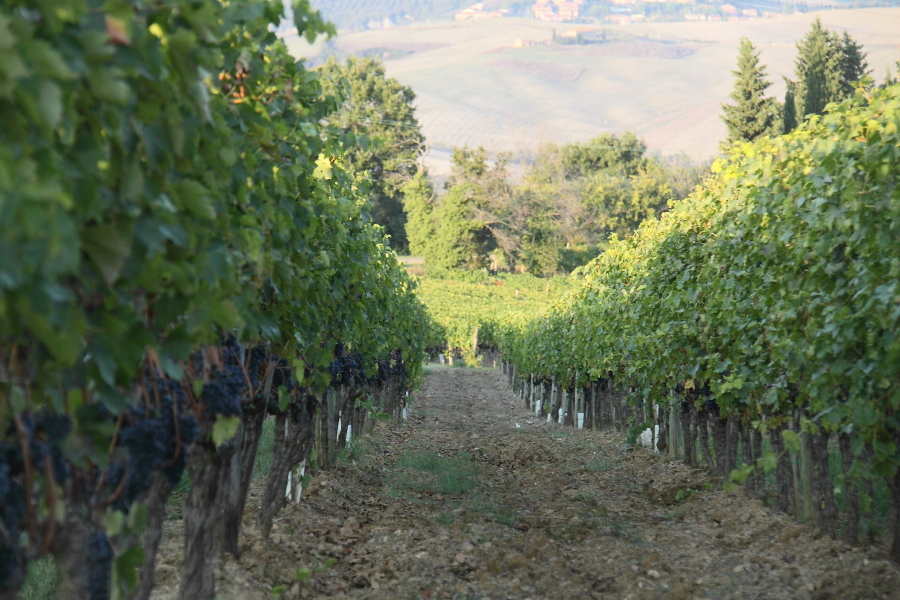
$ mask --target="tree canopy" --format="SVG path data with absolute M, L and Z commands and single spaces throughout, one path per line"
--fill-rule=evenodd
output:
M 534 162 L 524 168 L 524 181 L 515 185 L 509 175 L 509 156 L 500 155 L 491 162 L 485 149 L 456 148 L 452 155 L 453 171 L 445 193 L 438 197 L 422 175 L 407 186 L 405 203 L 409 218 L 407 230 L 412 252 L 423 256 L 429 273 L 455 268 L 521 271 L 542 275 L 569 271 L 589 260 L 613 237 L 627 238 L 644 219 L 660 215 L 671 199 L 685 197 L 699 181 L 701 168 L 684 159 L 663 159 L 646 156 L 646 144 L 630 132 L 622 135 L 602 134 L 587 143 L 543 146 Z
M 752 142 L 764 136 L 772 136 L 779 133 L 779 118 L 780 108 L 775 100 L 764 95 L 771 84 L 766 78 L 765 67 L 759 63 L 759 53 L 748 38 L 742 38 L 740 44 L 737 70 L 732 71 L 736 78 L 735 88 L 730 97 L 734 101 L 733 105 L 723 104 L 723 119 L 729 131 L 724 146 L 730 146 L 737 142 Z
M 841 38 L 833 31 L 824 27 L 817 17 L 804 38 L 797 45 L 798 54 L 795 63 L 795 80 L 788 82 L 788 94 L 793 94 L 794 115 L 785 114 L 785 132 L 790 132 L 786 124 L 800 124 L 808 114 L 823 114 L 828 103 L 839 102 L 853 94 L 854 84 L 868 73 L 868 67 L 862 47 L 845 31 Z M 785 112 L 790 107 L 786 97 Z
M 425 140 L 415 116 L 413 104 L 415 95 L 410 87 L 401 85 L 396 79 L 387 77 L 383 63 L 373 58 L 357 58 L 351 55 L 344 64 L 331 58 L 319 68 L 324 92 L 342 98 L 339 108 L 329 116 L 330 122 L 346 134 L 344 162 L 350 172 L 368 172 L 371 179 L 368 195 L 372 205 L 372 219 L 383 227 L 391 238 L 391 247 L 401 253 L 408 249 L 401 187 L 415 175 L 420 157 L 424 154 Z

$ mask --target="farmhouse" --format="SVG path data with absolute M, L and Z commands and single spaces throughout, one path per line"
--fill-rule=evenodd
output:
M 580 9 L 585 0 L 538 0 L 531 8 L 533 15 L 538 19 L 551 22 L 560 22 L 574 20 L 579 17 Z
M 486 18 L 497 18 L 505 16 L 509 12 L 508 9 L 492 10 L 485 10 L 483 3 L 477 3 L 455 14 L 455 20 L 459 21 L 485 19 Z

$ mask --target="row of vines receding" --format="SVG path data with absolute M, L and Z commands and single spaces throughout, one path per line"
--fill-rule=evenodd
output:
M 854 98 L 832 106 L 824 117 L 815 116 L 790 135 L 735 147 L 730 158 L 715 163 L 713 177 L 659 219 L 646 222 L 632 238 L 618 242 L 581 270 L 586 282 L 579 292 L 560 302 L 542 318 L 505 327 L 497 336 L 513 383 L 525 397 L 543 399 L 546 411 L 584 410 L 586 425 L 626 425 L 635 439 L 642 431 L 671 447 L 673 430 L 688 462 L 700 463 L 730 483 L 744 483 L 746 493 L 761 497 L 776 508 L 814 521 L 820 532 L 855 544 L 887 535 L 894 561 L 900 559 L 900 234 L 900 84 L 876 91 L 861 86 Z M 881 524 L 873 514 L 875 503 L 890 505 Z
M 414 292 L 414 284 L 369 216 L 364 180 L 341 170 L 339 156 L 355 141 L 326 123 L 340 99 L 323 95 L 317 76 L 292 59 L 274 31 L 282 18 L 282 3 L 265 1 L 11 0 L 0 5 L 0 483 L 0 598 L 15 598 L 32 562 L 51 556 L 57 568 L 59 598 L 149 598 L 168 495 L 186 473 L 191 486 L 184 507 L 184 554 L 180 598 L 201 600 L 215 597 L 214 558 L 221 552 L 237 553 L 252 471 L 266 417 L 275 421 L 275 452 L 257 520 L 265 536 L 300 465 L 328 466 L 350 429 L 364 431 L 373 411 L 400 416 L 408 388 L 420 375 L 426 332 L 434 327 Z M 296 28 L 310 40 L 335 31 L 303 0 L 292 6 Z

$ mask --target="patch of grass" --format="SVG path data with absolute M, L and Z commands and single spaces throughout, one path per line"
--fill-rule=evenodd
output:
M 557 438 L 566 438 L 571 436 L 572 434 L 567 432 L 559 431 L 551 431 L 547 433 L 550 437 Z
M 56 567 L 51 558 L 48 557 L 37 561 L 32 561 L 29 565 L 25 583 L 17 596 L 17 600 L 52 600 L 56 598 L 57 580 L 57 572 Z
M 506 507 L 499 503 L 494 496 L 486 497 L 479 493 L 470 494 L 464 506 L 469 513 L 482 518 L 487 515 L 493 522 L 510 527 L 513 527 L 518 521 L 517 513 L 513 510 Z
M 397 464 L 398 468 L 414 471 L 427 475 L 423 477 L 407 477 L 404 486 L 420 491 L 430 491 L 446 495 L 453 495 L 474 490 L 477 486 L 478 467 L 465 452 L 455 457 L 447 457 L 431 452 L 416 452 L 408 451 L 402 455 Z
M 274 433 L 275 421 L 274 417 L 267 417 L 264 423 L 257 454 L 252 477 L 253 481 L 266 477 L 269 473 L 273 457 L 274 447 Z
M 586 505 L 591 507 L 595 507 L 599 504 L 595 495 L 591 494 L 583 494 L 577 497 L 578 500 Z
M 586 467 L 596 472 L 601 473 L 613 470 L 615 466 L 614 462 L 604 457 L 596 457 L 586 463 Z
M 444 526 L 449 526 L 456 522 L 456 518 L 453 514 L 447 513 L 442 513 L 437 516 L 436 520 L 439 525 Z
M 432 452 L 411 452 L 407 451 L 401 458 L 396 465 L 401 468 L 405 468 L 432 473 L 437 473 L 441 470 L 447 458 Z

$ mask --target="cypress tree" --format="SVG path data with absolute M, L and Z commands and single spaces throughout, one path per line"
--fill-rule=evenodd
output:
M 798 54 L 795 64 L 796 86 L 794 99 L 797 106 L 797 115 L 802 118 L 810 114 L 823 114 L 827 103 L 841 99 L 841 67 L 840 39 L 832 32 L 824 28 L 818 17 L 803 40 L 797 44 Z
M 782 131 L 785 134 L 789 133 L 795 129 L 798 123 L 797 114 L 797 108 L 795 100 L 795 93 L 796 83 L 786 79 L 787 89 L 783 109 L 783 119 L 782 123 L 783 127 Z
M 852 96 L 854 92 L 854 84 L 862 79 L 870 71 L 867 71 L 868 65 L 866 58 L 866 53 L 862 52 L 862 47 L 845 31 L 839 45 L 840 53 L 841 81 L 840 79 L 841 90 L 844 97 Z
M 771 84 L 766 78 L 765 67 L 759 64 L 759 53 L 748 39 L 742 37 L 740 44 L 737 70 L 732 71 L 736 78 L 735 88 L 730 97 L 736 103 L 732 105 L 722 104 L 724 114 L 722 118 L 729 131 L 724 145 L 729 146 L 736 142 L 752 142 L 764 136 L 770 136 L 778 134 L 778 107 L 775 99 L 764 97 L 764 92 Z

